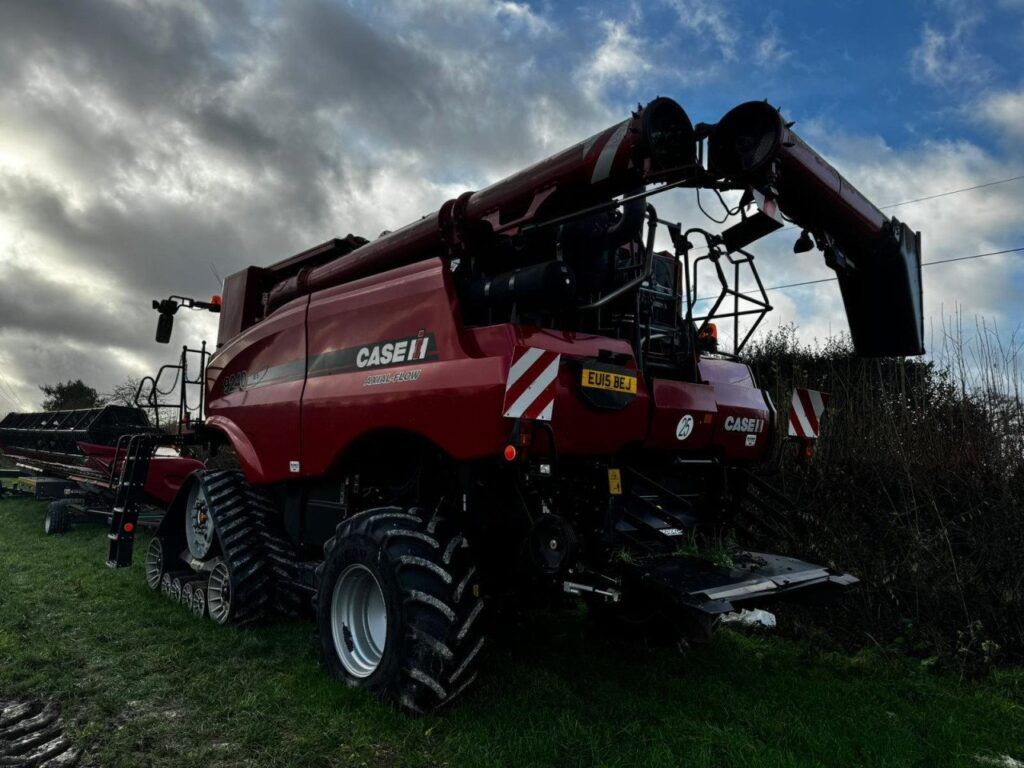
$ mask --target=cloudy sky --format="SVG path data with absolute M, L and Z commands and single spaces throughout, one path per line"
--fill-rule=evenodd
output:
M 593 3 L 430 0 L 361 1 L 271 0 L 1 0 L 0 9 L 0 412 L 39 404 L 38 384 L 79 376 L 102 391 L 174 357 L 173 348 L 154 344 L 151 299 L 175 293 L 205 297 L 219 290 L 221 277 L 250 264 L 266 264 L 349 231 L 371 237 L 437 209 L 444 200 L 488 183 L 626 117 L 630 107 L 662 94 L 680 100 L 694 121 L 713 122 L 740 101 L 767 98 L 783 108 L 800 132 L 880 206 L 1024 175 L 1024 2 L 1018 0 L 711 2 L 680 0 Z M 923 233 L 926 261 L 1024 246 L 1024 179 L 891 209 Z M 984 318 L 1008 334 L 1023 320 L 1024 252 L 926 268 L 926 322 L 933 347 L 947 317 Z M 795 321 L 811 338 L 846 329 L 834 283 L 773 293 L 773 323 Z M 829 276 L 817 254 L 793 255 L 791 232 L 770 237 L 757 251 L 768 286 Z M 215 319 L 207 315 L 180 315 L 175 342 L 215 337 Z M 692 220 L 693 199 L 680 192 L 661 213 Z

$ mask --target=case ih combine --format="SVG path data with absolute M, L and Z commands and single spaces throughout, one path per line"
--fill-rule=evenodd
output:
M 800 139 L 768 103 L 743 103 L 714 124 L 693 125 L 676 101 L 659 97 L 617 125 L 493 185 L 448 201 L 434 214 L 370 242 L 351 234 L 267 267 L 251 267 L 226 279 L 220 314 L 218 345 L 205 366 L 205 408 L 176 438 L 138 437 L 136 453 L 122 464 L 124 483 L 140 482 L 156 445 L 169 441 L 228 452 L 238 469 L 193 471 L 170 503 L 145 558 L 149 585 L 186 584 L 195 608 L 220 622 L 247 622 L 274 608 L 293 612 L 313 603 L 326 665 L 331 674 L 411 710 L 426 711 L 448 702 L 474 679 L 489 611 L 510 593 L 541 590 L 581 597 L 607 618 L 638 629 L 657 622 L 685 631 L 708 630 L 721 615 L 781 598 L 811 598 L 842 590 L 856 579 L 821 566 L 732 546 L 726 559 L 706 555 L 731 530 L 743 532 L 759 495 L 752 470 L 771 461 L 774 432 L 784 421 L 737 354 L 770 306 L 747 246 L 790 221 L 803 230 L 795 251 L 819 249 L 838 277 L 854 343 L 862 355 L 911 355 L 923 353 L 919 236 L 881 212 Z M 671 223 L 650 204 L 655 194 L 673 188 L 705 189 L 705 201 L 730 189 L 742 192 L 732 225 L 718 233 Z M 109 565 L 129 565 L 139 500 L 131 485 L 113 510 Z M 200 304 L 173 296 L 159 303 L 158 341 L 168 341 L 176 309 Z M 718 348 L 717 324 L 732 330 L 731 353 Z M 154 381 L 147 404 L 158 404 Z

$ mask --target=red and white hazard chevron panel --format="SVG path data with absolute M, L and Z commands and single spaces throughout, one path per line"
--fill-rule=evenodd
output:
M 506 386 L 503 408 L 504 417 L 544 421 L 550 421 L 552 417 L 560 359 L 560 354 L 532 347 L 521 347 L 516 349 Z
M 796 388 L 793 393 L 790 410 L 788 436 L 806 439 L 817 439 L 820 435 L 821 419 L 831 395 L 813 390 Z

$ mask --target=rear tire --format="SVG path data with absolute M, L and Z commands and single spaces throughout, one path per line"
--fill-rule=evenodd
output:
M 65 533 L 70 530 L 72 524 L 71 513 L 72 515 L 71 505 L 74 503 L 70 500 L 65 499 L 52 502 L 48 505 L 44 520 L 44 531 L 46 535 L 57 535 Z
M 391 507 L 365 511 L 339 525 L 335 536 L 325 544 L 325 561 L 318 570 L 317 621 L 325 666 L 331 675 L 353 687 L 367 689 L 386 701 L 418 714 L 433 710 L 452 700 L 476 678 L 475 670 L 483 643 L 484 610 L 471 553 L 457 527 L 437 514 L 427 520 L 422 510 Z

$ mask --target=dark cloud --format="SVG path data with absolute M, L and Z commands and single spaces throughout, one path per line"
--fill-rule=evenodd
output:
M 0 365 L 25 398 L 36 397 L 35 382 L 80 376 L 102 389 L 173 354 L 152 344 L 151 299 L 173 293 L 204 296 L 218 289 L 217 279 L 250 264 L 267 264 L 332 237 L 353 232 L 369 237 L 411 221 L 467 188 L 476 188 L 612 123 L 634 104 L 663 92 L 683 97 L 693 120 L 715 119 L 734 92 L 721 86 L 730 50 L 743 47 L 741 16 L 677 0 L 564 10 L 553 5 L 477 0 L 394 0 L 377 3 L 312 0 L 123 1 L 117 0 L 6 0 L 0 4 Z M 210 317 L 179 318 L 176 341 L 197 341 L 216 327 Z M 707 76 L 720 86 L 698 91 Z
M 571 66 L 558 77 L 535 64 L 531 35 L 550 31 L 526 6 L 506 5 L 500 14 L 488 3 L 428 8 L 400 2 L 390 12 L 311 0 L 275 5 L 242 2 L 190 3 L 13 0 L 0 7 L 0 135 L 24 151 L 25 162 L 13 168 L 0 164 L 0 235 L 8 235 L 0 260 L 0 335 L 8 373 L 23 382 L 53 378 L 70 360 L 99 375 L 105 388 L 125 374 L 124 358 L 154 362 L 163 353 L 152 346 L 149 299 L 174 293 L 205 295 L 218 288 L 216 279 L 252 263 L 268 263 L 348 230 L 374 235 L 436 208 L 454 189 L 478 185 L 539 155 L 556 136 L 536 131 L 539 104 L 548 111 L 548 125 L 568 126 L 573 138 L 600 126 L 604 108 L 581 97 L 571 83 Z M 81 352 L 90 347 L 122 351 L 101 368 L 83 363 Z M 58 274 L 64 270 L 84 277 L 78 288 Z M 52 351 L 29 358 L 28 349 Z

